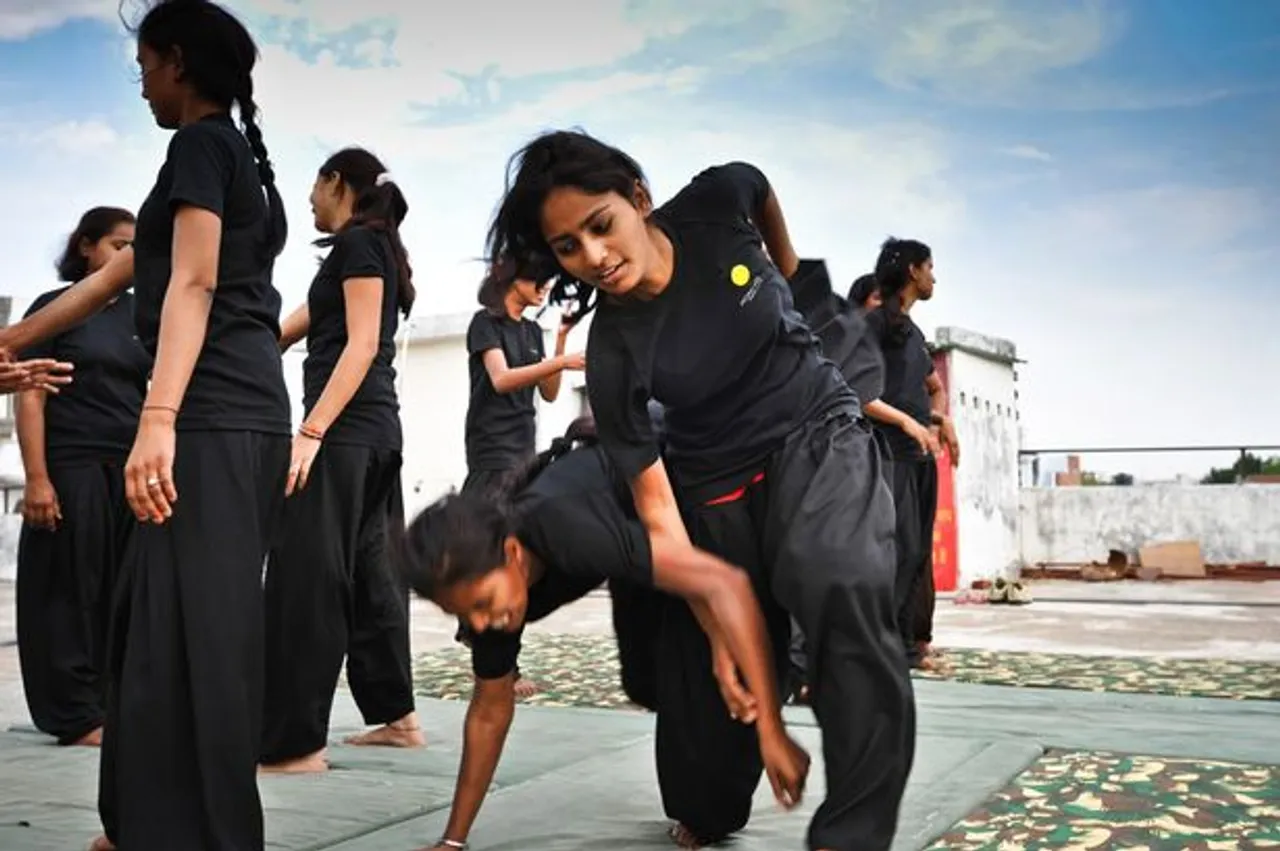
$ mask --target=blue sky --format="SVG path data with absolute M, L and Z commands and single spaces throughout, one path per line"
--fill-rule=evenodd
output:
M 547 126 L 582 126 L 636 155 L 662 198 L 705 165 L 730 159 L 753 160 L 772 177 L 802 255 L 826 257 L 840 280 L 851 280 L 871 265 L 878 242 L 889 233 L 923 239 L 934 247 L 940 286 L 916 318 L 928 330 L 945 323 L 1010 338 L 1019 346 L 1023 421 L 1027 446 L 1277 443 L 1280 402 L 1270 370 L 1280 363 L 1278 263 L 1280 224 L 1280 5 L 1265 0 L 1029 3 L 1012 0 L 603 0 L 592 2 L 427 4 L 402 0 L 232 0 L 263 48 L 257 83 L 265 131 L 292 214 L 292 237 L 276 279 L 288 305 L 301 300 L 315 263 L 305 199 L 315 170 L 328 152 L 349 142 L 368 146 L 387 160 L 413 206 L 405 230 L 421 293 L 417 314 L 470 310 L 485 228 L 511 151 Z M 0 10 L 0 172 L 9 202 L 0 216 L 9 247 L 5 287 L 22 301 L 51 286 L 56 245 L 85 207 L 101 203 L 138 206 L 161 160 L 167 136 L 152 125 L 132 78 L 132 46 L 119 23 L 115 0 L 8 0 Z M 1185 467 L 1198 473 L 1204 463 L 1125 460 L 1104 463 L 1143 472 Z

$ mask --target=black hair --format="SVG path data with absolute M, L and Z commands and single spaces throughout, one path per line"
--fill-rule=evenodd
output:
M 478 290 L 477 297 L 480 304 L 495 314 L 506 314 L 505 298 L 517 279 L 527 280 L 542 284 L 557 274 L 557 267 L 554 261 L 543 255 L 529 255 L 517 260 L 509 256 L 503 256 L 490 262 Z
M 581 131 L 560 130 L 542 134 L 517 151 L 508 162 L 504 194 L 489 229 L 486 247 L 491 266 L 507 256 L 519 264 L 543 257 L 559 268 L 554 253 L 544 238 L 541 222 L 542 206 L 550 192 L 556 187 L 573 187 L 593 195 L 615 192 L 636 205 L 641 199 L 641 192 L 648 192 L 646 179 L 638 163 L 627 154 Z M 551 300 L 557 304 L 571 299 L 578 301 L 578 289 L 583 285 L 570 278 L 560 278 L 552 289 Z M 583 312 L 589 300 L 583 298 L 580 307 Z
M 504 542 L 517 530 L 517 517 L 511 507 L 513 497 L 525 489 L 555 461 L 580 445 L 591 445 L 596 441 L 594 420 L 586 415 L 571 423 L 564 435 L 553 440 L 549 448 L 505 477 L 493 493 L 449 493 L 423 510 L 408 526 L 399 542 L 397 562 L 403 575 L 416 594 L 436 601 L 444 591 L 460 582 L 479 579 L 505 563 Z
M 112 207 L 94 207 L 84 213 L 74 231 L 69 235 L 65 248 L 55 266 L 60 282 L 76 282 L 89 275 L 88 260 L 81 251 L 81 244 L 86 241 L 93 245 L 108 235 L 121 224 L 133 224 L 135 220 L 134 214 L 125 209 Z
M 233 105 L 238 108 L 241 127 L 253 153 L 268 202 L 268 227 L 265 247 L 267 261 L 278 257 L 287 240 L 287 222 L 284 205 L 276 186 L 275 176 L 257 119 L 259 110 L 254 99 L 253 71 L 258 57 L 258 49 L 249 32 L 237 18 L 221 6 L 208 0 L 159 0 L 149 4 L 150 8 L 136 28 L 125 24 L 141 43 L 162 56 L 180 55 L 183 82 L 188 83 L 199 96 L 230 112 Z M 121 19 L 127 0 L 121 0 Z
M 875 273 L 868 273 L 858 277 L 851 286 L 848 293 L 848 300 L 859 307 L 864 307 L 871 296 L 877 289 Z
M 347 147 L 330 156 L 319 169 L 319 174 L 327 179 L 336 176 L 355 193 L 352 217 L 337 234 L 321 238 L 314 243 L 320 247 L 331 247 L 342 232 L 350 228 L 360 226 L 386 234 L 390 242 L 397 269 L 397 305 L 404 316 L 408 317 L 416 296 L 408 254 L 399 234 L 399 227 L 409 210 L 406 198 L 394 181 L 390 179 L 387 168 L 375 155 L 360 147 Z
M 401 572 L 411 588 L 421 597 L 438 601 L 442 593 L 459 582 L 481 578 L 503 564 L 505 540 L 515 531 L 515 520 L 506 503 L 473 493 L 449 493 L 428 506 L 407 527 L 400 542 L 398 562 Z
M 906 317 L 902 310 L 902 294 L 910 279 L 910 268 L 926 263 L 932 256 L 929 246 L 917 240 L 905 240 L 889 237 L 883 243 L 876 263 L 874 276 L 882 297 L 881 310 L 885 311 L 889 331 L 888 340 L 893 345 L 905 344 L 908 332 Z

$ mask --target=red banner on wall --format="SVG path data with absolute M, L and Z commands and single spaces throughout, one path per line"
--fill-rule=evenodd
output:
M 938 467 L 938 500 L 933 534 L 932 557 L 935 588 L 938 592 L 955 590 L 958 582 L 958 526 L 955 508 L 954 470 L 949 454 L 944 448 L 936 460 Z M 946 352 L 934 353 L 935 369 L 943 385 L 945 398 L 949 399 L 949 384 L 948 357 Z

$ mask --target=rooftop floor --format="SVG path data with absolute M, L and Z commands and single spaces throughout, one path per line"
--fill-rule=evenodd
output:
M 905 851 L 939 846 L 936 839 L 1047 754 L 1108 751 L 1161 757 L 1123 770 L 1123 779 L 1157 774 L 1159 765 L 1185 759 L 1280 764 L 1280 703 L 1112 694 L 916 681 L 920 719 L 917 757 L 895 848 Z M 669 848 L 652 772 L 652 716 L 625 710 L 521 708 L 490 800 L 472 837 L 474 849 L 544 851 L 595 848 Z M 1280 583 L 1243 586 L 1235 582 L 1082 584 L 1037 582 L 1035 603 L 1026 607 L 938 604 L 937 643 L 943 646 L 1085 654 L 1280 660 Z M 444 822 L 460 749 L 462 702 L 423 699 L 420 708 L 430 745 L 415 753 L 334 747 L 334 770 L 323 776 L 263 779 L 270 848 L 350 851 L 410 851 L 436 839 Z M 12 636 L 12 586 L 0 588 L 0 666 L 0 729 L 18 727 L 0 734 L 0 848 L 10 851 L 78 849 L 98 829 L 94 802 L 97 753 L 82 749 L 58 749 L 28 730 Z M 755 818 L 735 848 L 741 851 L 800 847 L 805 822 L 823 793 L 820 766 L 815 766 L 802 812 L 782 814 L 761 789 Z M 610 631 L 608 599 L 593 596 L 537 625 L 542 633 L 606 634 Z M 415 603 L 413 644 L 418 654 L 452 646 L 454 623 L 425 604 Z M 794 707 L 787 709 L 792 728 L 817 758 L 821 750 L 810 712 Z M 359 715 L 344 692 L 335 704 L 334 738 L 359 727 Z M 1180 789 L 1194 787 L 1181 767 Z M 949 839 L 946 847 L 980 847 Z

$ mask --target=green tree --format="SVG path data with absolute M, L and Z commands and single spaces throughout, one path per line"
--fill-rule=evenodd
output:
M 1202 484 L 1232 484 L 1249 476 L 1258 475 L 1280 475 L 1280 456 L 1271 456 L 1265 459 L 1246 451 L 1240 455 L 1232 466 L 1227 468 L 1212 468 L 1206 476 L 1201 480 Z

